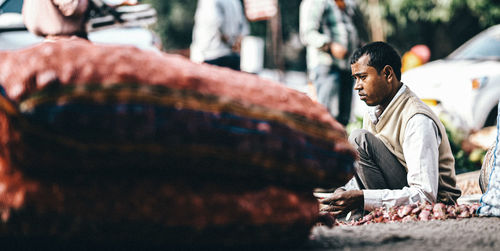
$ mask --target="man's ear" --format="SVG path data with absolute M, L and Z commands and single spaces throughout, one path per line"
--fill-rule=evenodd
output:
M 383 73 L 386 79 L 389 79 L 389 77 L 394 77 L 394 73 L 393 69 L 390 65 L 386 65 L 383 69 Z

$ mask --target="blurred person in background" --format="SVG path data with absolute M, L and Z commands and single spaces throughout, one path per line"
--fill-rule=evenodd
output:
M 302 43 L 307 47 L 307 66 L 309 75 L 309 79 L 315 87 L 318 102 L 324 105 L 337 120 L 344 125 L 348 123 L 350 118 L 352 94 L 353 82 L 350 72 L 350 65 L 348 61 L 348 56 L 356 49 L 360 46 L 360 39 L 353 19 L 357 8 L 356 4 L 351 0 L 302 0 L 300 7 L 300 35 Z M 338 100 L 338 105 L 333 102 L 336 97 Z
M 88 20 L 89 0 L 24 0 L 22 12 L 24 22 L 28 30 L 34 34 L 48 38 L 55 36 L 76 36 L 87 39 L 86 21 Z
M 226 67 L 236 70 L 240 70 L 240 51 L 241 41 L 243 37 L 249 34 L 249 26 L 245 16 L 243 10 L 240 0 L 199 0 L 197 6 L 195 17 L 195 24 L 193 30 L 193 40 L 190 49 L 190 57 L 192 61 L 200 63 L 204 62 L 210 64 Z

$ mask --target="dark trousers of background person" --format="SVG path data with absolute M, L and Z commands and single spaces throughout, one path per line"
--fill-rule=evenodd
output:
M 235 70 L 240 70 L 240 55 L 235 53 L 232 53 L 232 54 L 220 57 L 215 59 L 203 61 L 206 63 L 223 67 L 227 67 L 232 69 Z
M 316 89 L 316 93 L 318 102 L 324 105 L 328 110 L 341 124 L 345 125 L 349 122 L 350 118 L 353 86 L 354 82 L 350 71 L 342 70 L 335 66 L 319 65 L 310 72 L 310 78 Z M 339 103 L 338 104 L 334 104 L 333 100 L 336 95 Z M 338 113 L 335 117 L 336 111 L 338 108 Z

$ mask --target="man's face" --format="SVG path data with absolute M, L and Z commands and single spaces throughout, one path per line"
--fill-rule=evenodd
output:
M 364 55 L 355 63 L 351 65 L 352 75 L 355 81 L 354 89 L 358 91 L 358 94 L 361 100 L 365 102 L 369 106 L 374 106 L 384 104 L 387 98 L 390 94 L 390 84 L 387 80 L 383 73 L 383 69 L 380 74 L 377 71 L 374 67 L 367 65 L 370 59 L 370 55 Z

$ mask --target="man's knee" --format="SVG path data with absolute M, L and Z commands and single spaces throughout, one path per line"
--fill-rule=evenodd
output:
M 363 129 L 358 129 L 353 131 L 352 131 L 349 137 L 349 143 L 355 147 L 357 148 L 363 145 L 363 143 L 367 142 L 368 138 L 374 135 L 367 130 Z

